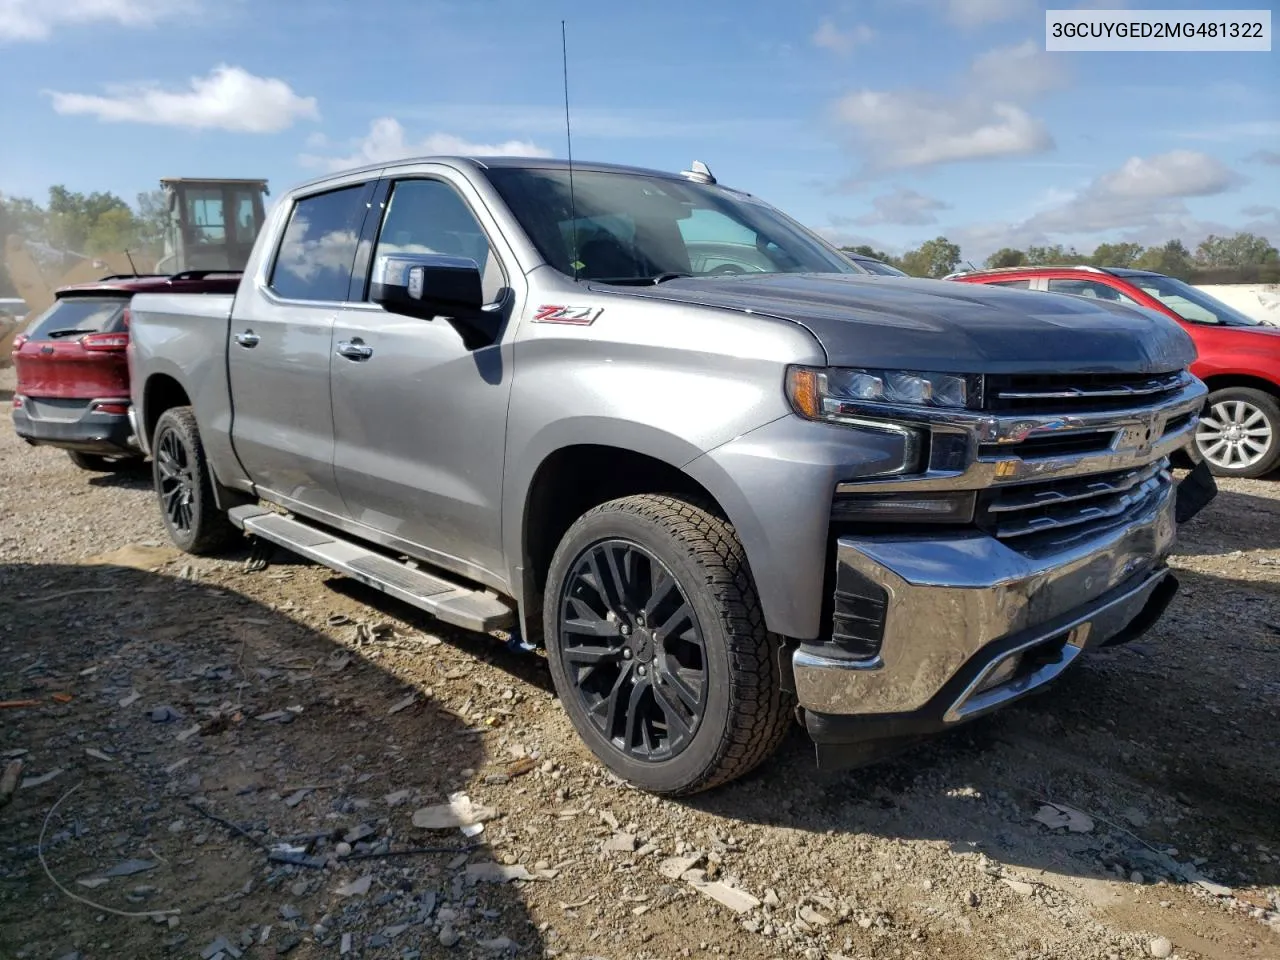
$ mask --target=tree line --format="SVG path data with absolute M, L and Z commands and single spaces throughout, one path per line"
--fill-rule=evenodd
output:
M 137 263 L 154 263 L 161 254 L 167 214 L 165 193 L 159 189 L 138 194 L 134 206 L 111 192 L 79 193 L 57 184 L 49 188 L 47 201 L 43 206 L 30 199 L 0 196 L 0 253 L 11 235 L 41 245 L 41 254 L 54 274 L 77 256 L 93 257 L 129 251 Z M 1088 254 L 1060 245 L 1029 246 L 1026 250 L 1004 247 L 987 257 L 983 265 L 987 268 L 1068 264 L 1147 269 L 1194 283 L 1280 283 L 1280 251 L 1265 237 L 1241 231 L 1231 236 L 1210 235 L 1191 251 L 1177 238 L 1153 247 L 1134 243 L 1102 243 Z M 864 244 L 841 248 L 885 261 L 916 277 L 938 277 L 973 266 L 963 259 L 960 246 L 939 235 L 897 257 Z M 13 284 L 0 261 L 0 297 L 17 296 Z
M 988 256 L 982 265 L 988 268 L 1053 265 L 1084 265 L 1151 270 L 1193 283 L 1280 283 L 1280 251 L 1264 237 L 1244 231 L 1228 236 L 1210 235 L 1191 252 L 1180 239 L 1170 240 L 1162 245 L 1146 246 L 1135 243 L 1102 243 L 1088 254 L 1060 245 L 1029 246 L 1026 250 L 1005 247 Z M 939 278 L 972 265 L 962 259 L 961 247 L 941 235 L 897 257 L 865 245 L 841 247 L 847 251 L 876 258 L 893 265 L 913 276 Z
M 33 254 L 55 274 L 80 256 L 96 257 L 128 251 L 138 265 L 154 263 L 161 254 L 167 213 L 166 196 L 161 189 L 140 193 L 133 206 L 112 192 L 79 193 L 57 184 L 49 188 L 47 201 L 42 205 L 29 198 L 0 196 L 0 298 L 18 295 L 3 262 L 3 252 L 10 235 L 33 243 Z

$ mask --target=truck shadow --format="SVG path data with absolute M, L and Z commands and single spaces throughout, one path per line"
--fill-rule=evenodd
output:
M 112 472 L 91 474 L 87 482 L 90 486 L 113 489 L 144 490 L 151 490 L 153 485 L 151 461 L 130 464 Z
M 194 956 L 219 936 L 241 950 L 250 941 L 295 957 L 336 956 L 344 933 L 351 934 L 356 955 L 372 955 L 377 947 L 439 956 L 441 909 L 468 956 L 480 941 L 506 936 L 522 946 L 521 955 L 541 956 L 542 945 L 516 885 L 468 884 L 463 864 L 497 859 L 488 845 L 468 840 L 458 829 L 424 830 L 412 826 L 413 812 L 463 788 L 488 761 L 480 738 L 443 702 L 297 619 L 228 589 L 118 566 L 0 564 L 0 765 L 20 756 L 27 781 L 0 814 L 0 880 L 0 955 L 62 956 L 76 949 L 103 956 Z M 43 854 L 54 877 L 78 894 L 115 911 L 181 910 L 178 924 L 143 922 L 62 900 L 37 860 L 39 837 L 47 818 Z M 128 861 L 140 872 L 85 889 L 74 882 Z M 297 863 L 280 862 L 277 843 L 288 843 Z M 506 835 L 501 818 L 476 840 Z
M 1235 602 L 1241 584 L 1179 570 L 1182 589 L 1158 627 L 1134 643 L 1092 653 L 1050 690 L 873 766 L 837 774 L 815 771 L 812 746 L 798 727 L 776 757 L 745 781 L 687 801 L 690 806 L 717 816 L 813 833 L 944 842 L 956 853 L 983 854 L 1001 864 L 1081 878 L 1118 879 L 1140 872 L 1147 881 L 1166 875 L 1183 882 L 1157 850 L 1175 849 L 1178 864 L 1206 857 L 1201 872 L 1232 887 L 1280 884 L 1280 859 L 1264 852 L 1280 846 L 1280 763 L 1276 759 L 1276 724 L 1280 717 L 1280 677 L 1274 668 L 1280 648 L 1280 592 L 1271 591 L 1247 605 Z M 1053 830 L 1033 819 L 1046 801 L 1064 804 L 1091 815 L 1093 828 L 1081 833 Z
M 829 774 L 815 769 L 812 744 L 797 726 L 774 758 L 740 781 L 680 802 L 718 818 L 814 833 L 944 842 L 957 853 L 983 854 L 1002 864 L 1080 878 L 1161 877 L 1171 864 L 1150 849 L 1177 849 L 1177 864 L 1205 857 L 1202 873 L 1228 884 L 1280 884 L 1280 858 L 1259 857 L 1259 847 L 1280 848 L 1280 766 L 1273 757 L 1280 688 L 1273 662 L 1280 647 L 1280 590 L 1178 570 L 1182 589 L 1155 630 L 1129 645 L 1093 652 L 1051 690 L 868 768 Z M 360 603 L 433 632 L 455 647 L 544 692 L 554 692 L 543 657 L 512 652 L 488 636 L 453 629 L 358 583 L 335 575 L 326 585 Z M 1095 828 L 1083 834 L 1051 830 L 1033 819 L 1044 802 L 1062 803 L 1091 815 Z
M 680 801 L 692 809 L 733 821 L 855 838 L 858 834 L 946 843 L 955 853 L 984 854 L 1000 864 L 1083 879 L 1122 879 L 1140 872 L 1147 881 L 1166 875 L 1175 883 L 1186 881 L 1171 869 L 1202 857 L 1202 873 L 1228 885 L 1280 884 L 1280 858 L 1270 858 L 1261 848 L 1280 849 L 1280 765 L 1275 760 L 1275 725 L 1280 716 L 1280 679 L 1273 666 L 1280 647 L 1280 590 L 1179 570 L 1181 589 L 1158 627 L 1132 644 L 1093 652 L 1049 691 L 867 768 L 831 774 L 815 769 L 812 744 L 797 726 L 774 758 L 741 781 Z M 512 654 L 487 637 L 430 625 L 439 636 L 528 684 L 550 693 L 552 686 L 542 657 Z M 1046 801 L 1064 804 L 1092 816 L 1094 828 L 1083 834 L 1051 829 L 1033 819 Z M 412 620 L 425 617 L 349 580 L 336 578 L 329 585 L 359 601 Z M 1171 861 L 1152 850 L 1177 849 Z
M 1199 515 L 1180 528 L 1174 554 L 1189 556 L 1207 556 L 1254 550 L 1261 546 L 1271 547 L 1280 544 L 1280 503 L 1275 499 L 1220 487 L 1217 496 Z

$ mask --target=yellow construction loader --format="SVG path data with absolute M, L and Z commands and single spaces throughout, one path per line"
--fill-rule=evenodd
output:
M 242 270 L 265 216 L 266 179 L 163 178 L 160 182 L 168 203 L 161 256 L 148 258 L 133 250 L 92 257 L 10 235 L 3 250 L 4 265 L 20 298 L 25 302 L 25 318 L 0 315 L 0 369 L 9 366 L 12 341 L 29 320 L 53 304 L 55 290 L 65 285 L 98 280 L 111 275 L 172 274 L 190 270 Z

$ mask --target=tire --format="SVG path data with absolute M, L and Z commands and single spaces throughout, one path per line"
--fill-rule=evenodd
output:
M 92 472 L 111 473 L 134 469 L 140 464 L 141 458 L 132 456 L 112 457 L 75 451 L 67 451 L 70 459 L 80 469 Z
M 153 481 L 166 528 L 172 542 L 185 552 L 198 555 L 215 554 L 227 548 L 240 533 L 216 506 L 212 487 L 211 474 L 191 407 L 170 408 L 160 416 L 152 439 Z
M 689 502 L 668 496 L 638 495 L 607 502 L 587 512 L 568 528 L 551 561 L 542 612 L 548 659 L 557 693 L 576 731 L 606 767 L 631 784 L 654 794 L 678 796 L 707 790 L 745 775 L 774 753 L 793 722 L 791 697 L 782 691 L 778 667 L 779 638 L 767 630 L 743 549 L 731 525 Z
M 1196 435 L 1197 447 L 1216 477 L 1258 478 L 1270 473 L 1280 464 L 1280 404 L 1272 394 L 1252 388 L 1232 387 L 1211 392 L 1205 403 Z

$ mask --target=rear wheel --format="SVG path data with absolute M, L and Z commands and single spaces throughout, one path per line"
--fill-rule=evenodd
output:
M 110 457 L 102 455 L 84 453 L 77 451 L 68 451 L 68 455 L 72 462 L 79 468 L 87 471 L 105 473 L 118 472 L 137 468 L 141 462 L 141 458 L 132 456 Z
M 767 631 L 741 543 L 728 523 L 680 498 L 641 494 L 609 502 L 588 511 L 567 531 L 551 562 L 544 603 L 544 630 L 555 687 L 570 719 L 591 750 L 612 772 L 643 789 L 665 795 L 691 794 L 736 779 L 758 765 L 775 750 L 792 723 L 789 697 L 781 690 L 777 660 L 779 639 Z
M 158 420 L 152 443 L 154 485 L 160 504 L 163 519 L 172 542 L 186 553 L 211 554 L 226 548 L 239 533 L 215 504 L 209 467 L 203 449 L 195 419 L 190 407 L 176 407 L 165 411 Z
M 1232 387 L 1210 393 L 1202 412 L 1196 435 L 1197 446 L 1214 475 L 1248 478 L 1261 477 L 1273 471 L 1280 463 L 1280 405 L 1272 395 L 1254 388 Z

